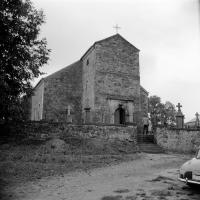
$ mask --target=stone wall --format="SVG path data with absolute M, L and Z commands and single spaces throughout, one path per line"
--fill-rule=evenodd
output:
M 83 69 L 82 73 L 82 77 L 83 81 L 82 82 L 83 86 L 82 105 L 82 113 L 84 121 L 85 124 L 85 122 L 87 123 L 86 117 L 86 113 L 85 109 L 90 108 L 90 115 L 88 121 L 89 121 L 93 118 L 94 104 L 94 85 L 95 67 L 95 52 L 94 48 L 91 48 L 89 52 L 85 53 L 87 54 L 83 56 L 82 61 Z
M 45 83 L 44 90 L 44 106 L 43 119 L 47 120 L 60 121 L 66 121 L 67 115 L 66 110 L 67 112 L 68 107 L 70 106 L 72 117 L 72 122 L 76 124 L 81 124 L 82 122 L 82 93 L 83 89 L 82 80 L 82 63 L 83 62 L 79 61 L 49 76 L 44 79 Z
M 136 127 L 132 126 L 125 126 L 99 125 L 64 125 L 64 127 L 63 134 L 66 136 L 70 135 L 85 138 L 96 138 L 110 140 L 114 139 L 118 139 L 122 141 L 128 140 L 131 141 L 136 142 L 136 135 L 137 137 Z
M 36 121 L 38 121 L 42 119 L 43 117 L 43 105 L 44 89 L 44 80 L 42 79 L 35 88 L 34 91 L 34 92 L 31 98 L 31 120 Z
M 141 93 L 140 91 L 141 99 L 140 97 L 141 101 L 141 111 L 143 115 L 147 116 L 148 112 L 148 92 L 142 87 L 140 87 L 141 91 L 140 89 Z
M 75 124 L 92 123 L 117 124 L 135 124 L 139 125 L 141 120 L 142 112 L 146 112 L 147 106 L 147 93 L 140 89 L 139 50 L 118 34 L 94 43 L 83 56 L 80 60 L 67 67 L 62 69 L 43 79 L 43 88 L 42 92 L 43 96 L 42 100 L 43 104 L 43 111 L 39 115 L 43 117 L 37 120 L 51 120 L 57 122 L 71 122 Z M 36 92 L 39 88 L 35 88 Z M 141 100 L 142 102 L 142 109 L 141 109 Z M 71 111 L 70 114 L 66 111 Z M 39 109 L 42 111 L 42 107 Z
M 200 146 L 200 130 L 196 130 L 178 129 L 173 129 L 161 128 L 157 128 L 156 130 L 155 137 L 158 145 L 169 151 L 182 152 L 188 153 L 191 152 L 195 152 L 197 147 Z
M 132 104 L 133 102 L 134 106 L 133 111 L 129 109 L 129 114 L 131 113 L 140 111 L 140 85 L 139 62 L 139 50 L 132 45 L 120 36 L 120 35 L 116 35 L 113 37 L 99 42 L 95 45 L 96 57 L 96 63 L 95 84 L 94 88 L 95 96 L 95 112 L 96 114 L 93 120 L 98 123 L 103 121 L 113 124 L 114 122 L 114 111 L 119 107 L 117 107 L 120 103 L 126 108 L 128 108 L 127 103 Z M 118 101 L 117 105 L 114 110 L 110 107 L 109 102 L 111 100 Z
M 45 150 L 41 152 L 42 154 L 48 151 L 61 153 L 62 152 L 73 154 L 84 154 L 91 155 L 96 154 L 100 155 L 105 154 L 111 154 L 126 153 L 124 154 L 138 152 L 138 148 L 136 140 L 136 128 L 132 126 L 116 126 L 86 125 L 75 125 L 63 123 L 53 122 L 44 122 L 39 122 L 21 123 L 2 125 L 4 124 L 0 124 L 0 128 L 3 132 L 0 136 L 0 145 L 3 144 L 9 143 L 13 145 L 37 145 L 37 148 L 41 148 Z
M 134 146 L 136 143 L 137 131 L 136 126 L 125 126 L 103 125 L 78 125 L 56 122 L 49 122 L 41 121 L 39 122 L 29 122 L 19 124 L 19 123 L 15 124 L 11 124 L 9 125 L 10 134 L 14 136 L 18 136 L 22 138 L 30 138 L 34 139 L 39 140 L 47 138 L 58 138 L 63 139 L 71 137 L 82 138 L 94 138 L 106 140 L 112 140 L 116 139 L 122 141 L 128 141 L 133 142 Z

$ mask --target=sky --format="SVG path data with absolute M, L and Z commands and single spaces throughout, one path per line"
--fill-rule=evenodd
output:
M 50 57 L 49 64 L 40 69 L 46 76 L 78 60 L 94 42 L 108 37 L 115 34 L 116 30 L 113 27 L 117 24 L 120 26 L 119 33 L 121 35 L 140 50 L 140 71 L 141 85 L 149 92 L 149 96 L 156 95 L 160 97 L 163 103 L 169 101 L 176 105 L 179 101 L 182 106 L 182 111 L 185 116 L 185 122 L 195 117 L 195 113 L 200 111 L 200 9 L 198 0 L 32 0 L 35 7 L 44 11 L 46 22 L 41 28 L 40 37 L 46 37 L 48 42 L 48 46 L 52 51 Z M 36 84 L 39 79 L 35 79 L 33 84 Z

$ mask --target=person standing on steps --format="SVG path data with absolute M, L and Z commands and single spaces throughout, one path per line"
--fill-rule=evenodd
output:
M 142 120 L 143 124 L 143 135 L 147 135 L 148 133 L 149 120 L 147 116 L 144 116 Z
M 151 136 L 152 132 L 152 125 L 150 117 L 148 123 L 149 123 L 148 126 L 148 134 L 150 134 Z

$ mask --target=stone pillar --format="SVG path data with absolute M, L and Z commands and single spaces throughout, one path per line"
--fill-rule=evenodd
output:
M 114 124 L 114 112 L 112 112 L 111 115 L 110 123 L 113 124 Z
M 199 117 L 199 113 L 198 112 L 194 115 L 196 116 L 195 126 L 197 129 L 200 125 Z
M 131 101 L 127 103 L 128 114 L 128 118 L 127 122 L 132 123 L 134 122 L 133 117 L 134 107 L 134 103 Z
M 114 124 L 114 115 L 115 111 L 117 108 L 117 102 L 113 100 L 109 100 L 110 114 L 109 113 L 110 117 L 110 124 Z
M 133 112 L 129 113 L 129 122 L 132 123 L 133 123 L 133 113 L 131 113 Z
M 184 115 L 179 115 L 181 114 L 177 115 L 176 116 L 176 122 L 177 128 L 182 129 L 180 128 L 184 128 Z
M 184 115 L 182 113 L 180 108 L 182 107 L 179 102 L 177 106 L 178 107 L 178 111 L 176 115 L 176 127 L 179 128 L 179 129 L 184 128 Z
M 89 107 L 84 109 L 85 111 L 85 122 L 86 124 L 90 123 L 90 108 Z
M 66 110 L 66 115 L 67 113 L 66 119 L 67 124 L 68 123 L 72 123 L 72 110 L 70 105 L 69 104 Z
M 72 123 L 72 115 L 70 114 L 71 115 L 67 115 L 67 123 Z
M 131 123 L 129 116 L 129 113 L 125 113 L 125 125 L 127 123 Z

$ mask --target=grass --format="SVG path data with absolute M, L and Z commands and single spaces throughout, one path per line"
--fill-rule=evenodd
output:
M 71 145 L 68 145 L 66 150 L 62 153 L 56 153 L 53 149 L 49 149 L 44 142 L 38 143 L 29 142 L 25 144 L 8 144 L 0 146 L 0 182 L 6 185 L 17 184 L 22 182 L 33 181 L 44 177 L 57 175 L 62 176 L 67 173 L 77 170 L 82 170 L 87 172 L 91 169 L 105 166 L 115 164 L 126 161 L 130 161 L 138 158 L 140 156 L 137 154 L 133 154 L 135 150 L 129 146 L 124 144 L 112 143 L 111 144 L 103 143 L 96 145 L 94 141 L 86 141 Z

